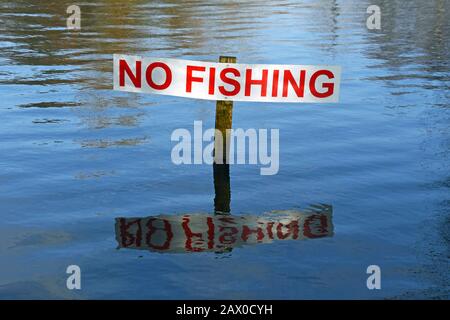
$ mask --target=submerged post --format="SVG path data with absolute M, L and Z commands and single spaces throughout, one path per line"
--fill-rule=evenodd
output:
M 231 210 L 230 209 L 231 196 L 230 181 L 229 168 L 229 164 L 219 164 L 213 163 L 214 187 L 215 191 L 214 206 L 214 214 L 230 214 Z
M 214 172 L 214 178 L 215 196 L 214 203 L 215 213 L 220 214 L 225 214 L 230 213 L 230 208 L 231 194 L 230 187 L 229 164 L 229 156 L 230 142 L 227 130 L 232 128 L 232 121 L 233 101 L 227 101 L 219 100 L 216 104 L 216 116 L 215 125 L 216 133 L 218 130 L 221 134 L 215 136 L 215 146 L 213 170 Z M 220 63 L 236 63 L 236 58 L 234 57 L 221 56 L 219 60 Z

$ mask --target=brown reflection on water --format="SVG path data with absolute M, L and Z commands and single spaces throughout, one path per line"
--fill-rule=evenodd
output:
M 132 138 L 128 139 L 112 140 L 104 140 L 100 139 L 96 140 L 90 140 L 82 141 L 80 142 L 81 146 L 82 147 L 101 148 L 105 148 L 113 146 L 133 146 L 141 144 L 146 142 L 147 141 L 147 137 L 144 137 L 140 138 Z
M 132 50 L 134 46 L 129 46 L 129 41 L 112 41 L 117 40 L 135 39 L 140 36 L 140 28 L 126 28 L 122 26 L 133 24 L 133 20 L 128 16 L 137 10 L 135 5 L 144 1 L 129 0 L 126 5 L 121 1 L 98 1 L 81 4 L 82 12 L 82 27 L 81 31 L 66 30 L 66 8 L 74 3 L 70 1 L 47 0 L 33 3 L 26 1 L 11 1 L 2 7 L 2 36 L 14 40 L 20 48 L 18 51 L 16 46 L 9 48 L 15 50 L 15 54 L 10 57 L 15 63 L 33 65 L 79 65 L 87 63 L 83 56 L 93 53 L 111 54 L 119 50 Z

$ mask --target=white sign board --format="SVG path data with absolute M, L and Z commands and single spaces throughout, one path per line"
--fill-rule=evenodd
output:
M 338 102 L 341 70 L 339 66 L 274 65 L 221 63 L 159 58 L 148 58 L 144 57 L 114 54 L 114 90 L 160 94 L 200 99 L 217 100 L 276 102 L 307 103 L 328 102 Z

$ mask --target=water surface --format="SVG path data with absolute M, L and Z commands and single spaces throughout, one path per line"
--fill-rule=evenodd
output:
M 13 0 L 0 3 L 0 182 L 0 298 L 228 299 L 399 298 L 449 298 L 450 133 L 449 128 L 450 47 L 449 2 L 444 0 L 422 1 L 359 1 L 345 0 L 297 1 L 143 1 L 111 1 L 101 0 L 78 2 L 82 11 L 81 31 L 66 30 L 66 9 L 73 2 L 55 0 L 29 1 Z M 258 165 L 235 165 L 230 168 L 229 193 L 217 195 L 212 165 L 176 166 L 171 163 L 171 132 L 178 128 L 192 129 L 194 120 L 202 120 L 205 127 L 214 127 L 215 102 L 112 91 L 112 55 L 116 53 L 210 61 L 217 61 L 220 55 L 236 56 L 239 63 L 263 63 L 343 66 L 340 104 L 288 104 L 235 102 L 232 121 L 235 128 L 280 128 L 280 172 L 274 176 L 260 176 Z M 332 232 L 329 236 L 237 246 L 228 250 L 172 253 L 119 248 L 115 227 L 117 219 L 160 216 L 179 221 L 186 215 L 199 215 L 203 219 L 213 216 L 215 197 L 231 198 L 230 211 L 235 219 L 256 219 L 268 212 L 288 210 L 301 212 L 322 203 L 332 207 Z M 82 290 L 76 292 L 65 289 L 67 265 L 78 264 L 82 271 Z M 382 11 L 382 30 L 366 29 L 366 8 L 371 4 L 378 4 Z M 382 269 L 382 290 L 368 290 L 366 268 L 374 263 Z

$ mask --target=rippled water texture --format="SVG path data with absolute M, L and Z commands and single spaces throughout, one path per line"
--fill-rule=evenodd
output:
M 126 299 L 221 298 L 273 298 L 277 299 L 346 298 L 449 298 L 450 133 L 449 128 L 450 45 L 449 0 L 412 1 L 203 1 L 77 1 L 81 9 L 81 31 L 66 30 L 66 9 L 72 1 L 49 0 L 31 1 L 10 0 L 0 3 L 0 218 L 0 298 L 122 298 Z M 202 120 L 206 128 L 214 127 L 215 102 L 112 91 L 112 55 L 116 53 L 210 61 L 217 61 L 220 55 L 236 56 L 239 63 L 342 65 L 341 95 L 339 104 L 288 104 L 235 102 L 232 121 L 235 128 L 280 128 L 280 172 L 275 176 L 260 176 L 258 165 L 235 165 L 230 168 L 229 194 L 215 194 L 214 170 L 208 165 L 175 166 L 171 161 L 171 132 L 177 128 L 192 129 L 194 120 Z M 158 229 L 164 228 L 164 219 L 182 228 L 186 219 L 195 219 L 191 232 L 211 221 L 217 229 L 230 223 L 213 214 L 215 197 L 230 199 L 232 219 L 244 233 L 245 226 L 273 222 L 274 240 L 217 248 L 214 236 L 197 246 L 215 242 L 210 249 L 200 252 L 185 250 L 182 238 L 170 255 L 156 250 L 136 250 L 122 246 L 136 240 L 119 225 L 137 219 Z M 82 291 L 66 290 L 66 266 L 78 264 L 82 271 Z M 381 290 L 366 289 L 366 267 L 373 264 L 380 265 L 382 274 Z M 381 6 L 382 30 L 366 29 L 367 8 L 371 3 Z M 284 239 L 288 232 L 292 214 L 300 220 L 298 238 Z M 314 205 L 327 205 L 326 214 Z M 172 238 L 183 232 L 176 228 Z M 279 213 L 291 215 L 282 219 Z

